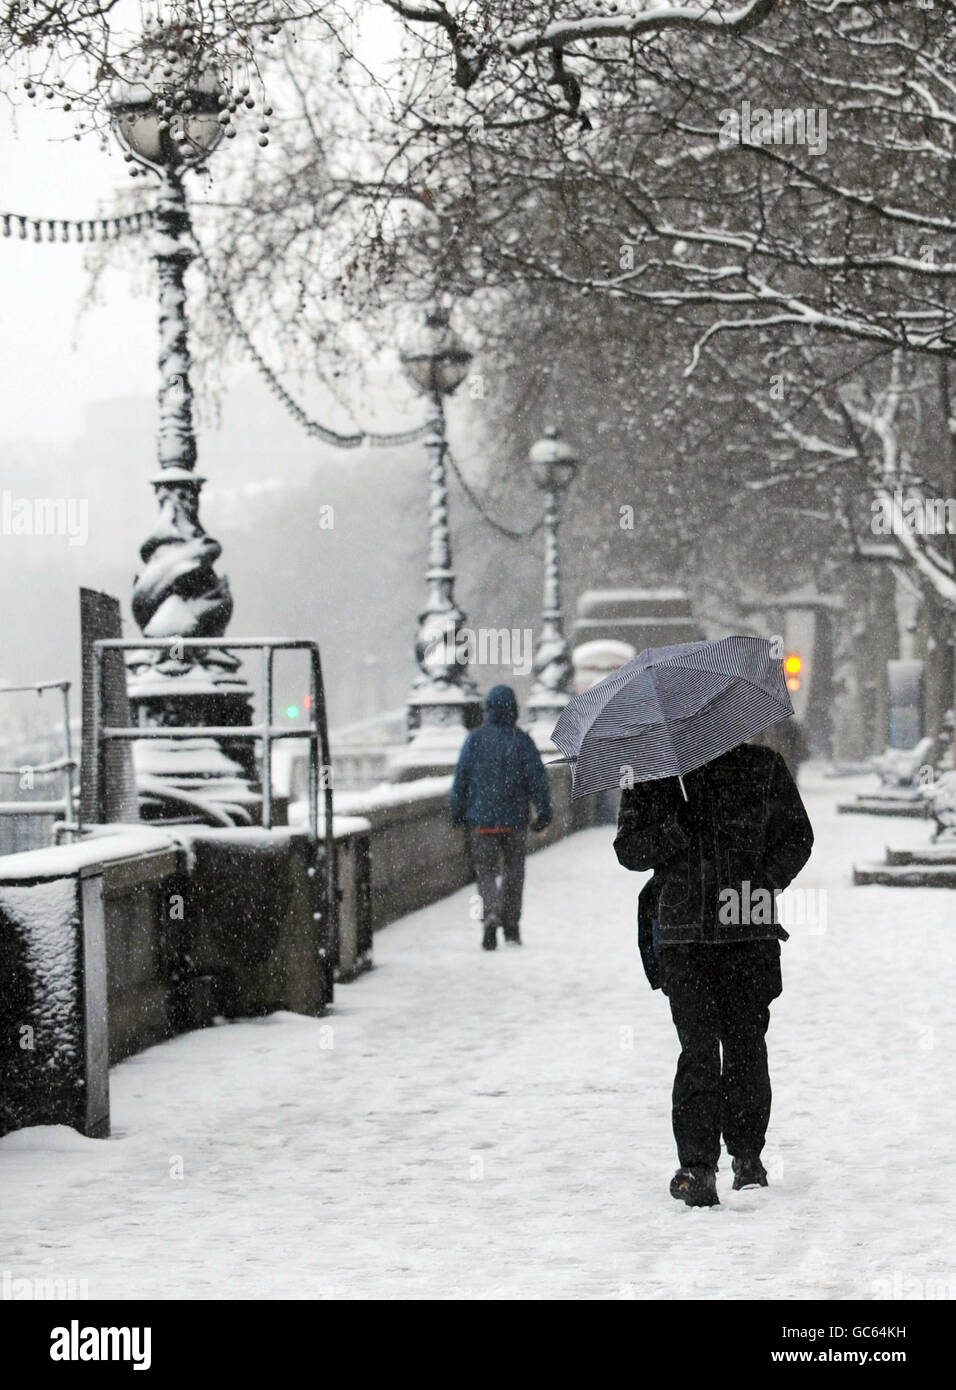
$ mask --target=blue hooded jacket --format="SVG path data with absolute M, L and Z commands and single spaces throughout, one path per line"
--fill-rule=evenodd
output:
M 486 696 L 486 722 L 469 734 L 460 752 L 449 800 L 452 824 L 480 827 L 525 827 L 530 820 L 529 803 L 533 802 L 537 812 L 536 826 L 542 828 L 551 822 L 552 813 L 547 773 L 535 744 L 528 734 L 516 727 L 518 707 L 514 692 L 507 685 L 497 685 Z

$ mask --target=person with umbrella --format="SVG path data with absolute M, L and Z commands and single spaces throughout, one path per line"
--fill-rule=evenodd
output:
M 779 922 L 776 894 L 787 887 L 809 858 L 814 836 L 802 800 L 783 759 L 771 749 L 745 742 L 793 712 L 775 645 L 760 638 L 734 637 L 647 651 L 567 706 L 551 738 L 572 761 L 575 797 L 616 784 L 623 788 L 615 848 L 620 863 L 632 871 L 654 870 L 639 903 L 641 950 L 650 982 L 667 994 L 681 1047 L 672 1096 L 672 1118 L 680 1165 L 670 1184 L 671 1195 L 694 1207 L 718 1205 L 716 1178 L 722 1136 L 733 1161 L 734 1190 L 768 1185 L 761 1156 L 770 1115 L 771 1093 L 766 1044 L 770 1002 L 781 993 L 780 942 L 789 936 Z

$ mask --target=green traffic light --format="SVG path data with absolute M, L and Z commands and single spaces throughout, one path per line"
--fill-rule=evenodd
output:
M 286 714 L 290 719 L 294 719 L 298 717 L 300 713 L 299 707 L 295 705 L 291 705 L 287 707 Z

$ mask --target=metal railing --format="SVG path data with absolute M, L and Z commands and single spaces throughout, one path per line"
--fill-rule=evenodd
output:
M 323 790 L 322 838 L 325 850 L 327 903 L 330 927 L 334 931 L 337 915 L 337 881 L 330 749 L 325 696 L 318 645 L 302 639 L 206 638 L 139 638 L 133 639 L 98 639 L 93 645 L 94 662 L 92 699 L 94 728 L 92 754 L 100 767 L 102 748 L 108 740 L 136 742 L 145 739 L 167 739 L 214 738 L 260 741 L 259 758 L 264 828 L 273 829 L 273 803 L 271 771 L 273 742 L 286 739 L 307 739 L 309 746 L 308 825 L 311 838 L 317 843 L 320 837 L 319 790 Z M 176 650 L 258 650 L 262 652 L 262 709 L 264 722 L 251 725 L 223 726 L 105 726 L 102 721 L 103 655 L 107 650 L 169 650 L 175 640 Z M 308 729 L 273 725 L 274 657 L 277 650 L 298 650 L 310 653 L 310 701 Z
M 65 772 L 64 794 L 62 798 L 45 800 L 17 801 L 0 801 L 0 815 L 61 815 L 68 824 L 79 826 L 76 814 L 72 775 L 79 765 L 73 756 L 70 726 L 69 697 L 72 682 L 65 680 L 52 680 L 14 686 L 0 685 L 0 695 L 34 692 L 40 695 L 46 690 L 60 690 L 63 702 L 64 757 L 36 765 L 24 765 L 17 768 L 0 768 L 0 777 L 21 777 L 28 766 L 32 775 L 53 776 Z

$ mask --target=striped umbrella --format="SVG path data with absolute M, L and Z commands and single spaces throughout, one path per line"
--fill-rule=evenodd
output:
M 691 772 L 793 713 L 780 659 L 767 639 L 732 635 L 716 641 L 703 641 L 645 650 L 627 664 L 569 702 L 550 736 L 572 765 L 574 797 Z

